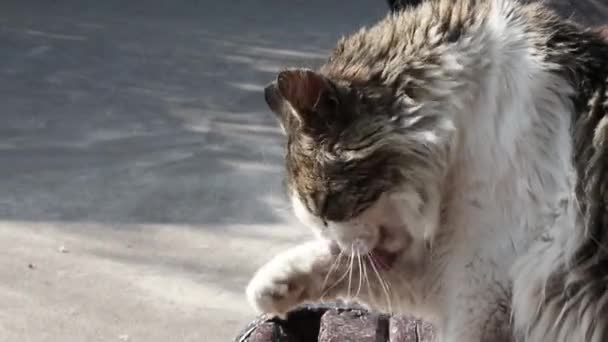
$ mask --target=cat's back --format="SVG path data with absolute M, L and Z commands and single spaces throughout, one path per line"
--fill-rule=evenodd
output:
M 559 18 L 540 3 L 526 4 L 513 0 L 429 0 L 418 6 L 391 13 L 374 25 L 362 28 L 356 32 L 339 40 L 326 63 L 321 69 L 322 73 L 335 79 L 343 79 L 356 83 L 376 82 L 387 83 L 397 81 L 403 76 L 415 78 L 433 69 L 440 72 L 446 68 L 446 56 L 475 60 L 487 52 L 501 37 L 516 36 L 518 29 L 523 32 L 537 31 L 536 36 L 548 35 L 552 26 L 559 22 Z

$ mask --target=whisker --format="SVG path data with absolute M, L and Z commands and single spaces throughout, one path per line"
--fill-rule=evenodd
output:
M 354 297 L 356 298 L 359 296 L 362 285 L 363 275 L 362 271 L 363 265 L 360 253 L 357 249 L 358 273 L 359 271 L 359 282 L 358 286 L 357 291 Z
M 366 262 L 371 262 L 371 260 L 369 260 L 369 254 L 366 254 L 365 257 L 367 259 L 363 260 L 365 261 L 363 264 L 364 268 L 363 269 L 365 278 L 367 285 L 369 300 L 370 303 L 373 303 L 375 301 L 372 290 L 370 281 L 368 275 Z
M 323 292 L 321 298 L 324 298 L 327 293 L 341 282 L 348 274 L 348 268 L 341 277 Z M 349 255 L 349 259 L 346 263 L 350 263 L 350 258 L 352 258 L 352 255 Z
M 354 262 L 354 247 L 355 246 L 351 245 L 350 255 L 351 255 L 349 267 L 349 278 L 348 285 L 347 298 L 351 298 L 352 279 Z
M 385 296 L 386 302 L 387 300 L 388 312 L 389 314 L 392 313 L 392 305 L 389 293 L 388 286 L 386 285 L 384 280 L 380 274 L 375 264 L 372 261 L 371 265 L 379 281 Z
M 372 261 L 377 265 L 382 268 L 386 268 L 387 266 L 382 260 L 375 257 L 373 253 L 370 253 L 369 255 Z
M 339 264 L 343 255 L 343 250 L 340 250 L 340 251 L 334 262 L 326 275 L 321 287 L 321 290 L 324 291 L 328 281 L 331 275 Z
M 392 290 L 392 286 L 390 282 L 384 276 L 383 280 L 386 290 L 386 295 L 388 299 L 389 305 L 389 313 L 392 314 L 394 313 L 392 306 L 393 305 L 392 300 L 392 295 L 393 291 Z

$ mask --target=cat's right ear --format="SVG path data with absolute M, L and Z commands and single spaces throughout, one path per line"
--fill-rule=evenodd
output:
M 284 134 L 287 134 L 286 125 L 287 127 L 286 108 L 286 100 L 282 97 L 278 88 L 277 81 L 274 81 L 265 87 L 264 92 L 265 101 L 271 110 L 276 116 L 282 129 Z

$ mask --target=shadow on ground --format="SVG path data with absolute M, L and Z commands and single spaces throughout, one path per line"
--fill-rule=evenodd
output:
M 227 341 L 253 316 L 243 297 L 243 288 L 251 273 L 274 253 L 307 235 L 306 230 L 294 229 L 288 205 L 284 200 L 282 180 L 282 136 L 263 100 L 262 89 L 285 66 L 318 66 L 338 37 L 380 17 L 386 10 L 384 2 L 359 0 L 338 2 L 257 0 L 223 2 L 184 0 L 117 1 L 7 1 L 0 3 L 0 98 L 2 105 L 0 132 L 0 263 L 0 335 L 7 340 L 54 341 L 111 341 L 128 335 L 131 341 Z
M 82 19 L 54 8 L 52 16 L 41 10 L 34 13 L 20 13 L 17 7 L 18 16 L 5 15 L 0 33 L 7 42 L 2 54 L 0 93 L 4 99 L 5 123 L 1 129 L 0 162 L 4 165 L 2 182 L 7 190 L 1 200 L 0 215 L 5 219 L 158 223 L 181 222 L 204 224 L 225 223 L 277 223 L 276 213 L 268 206 L 268 197 L 281 196 L 281 170 L 282 140 L 273 117 L 266 109 L 261 94 L 264 84 L 271 81 L 279 68 L 292 65 L 314 66 L 321 62 L 332 39 L 322 36 L 316 42 L 301 38 L 297 31 L 279 32 L 276 25 L 256 30 L 239 22 L 243 32 L 225 32 L 230 23 L 220 20 L 215 31 L 206 13 L 204 23 L 191 13 L 162 15 L 154 11 L 146 17 L 131 17 L 127 14 L 114 15 L 89 9 Z

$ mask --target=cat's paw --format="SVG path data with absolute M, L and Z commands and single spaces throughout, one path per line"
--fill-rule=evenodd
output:
M 282 265 L 279 263 L 270 263 L 259 270 L 250 282 L 247 288 L 246 292 L 249 303 L 259 312 L 269 314 L 280 317 L 284 317 L 287 312 L 303 302 L 311 299 L 310 293 L 311 281 L 308 275 L 297 272 L 286 265 Z

